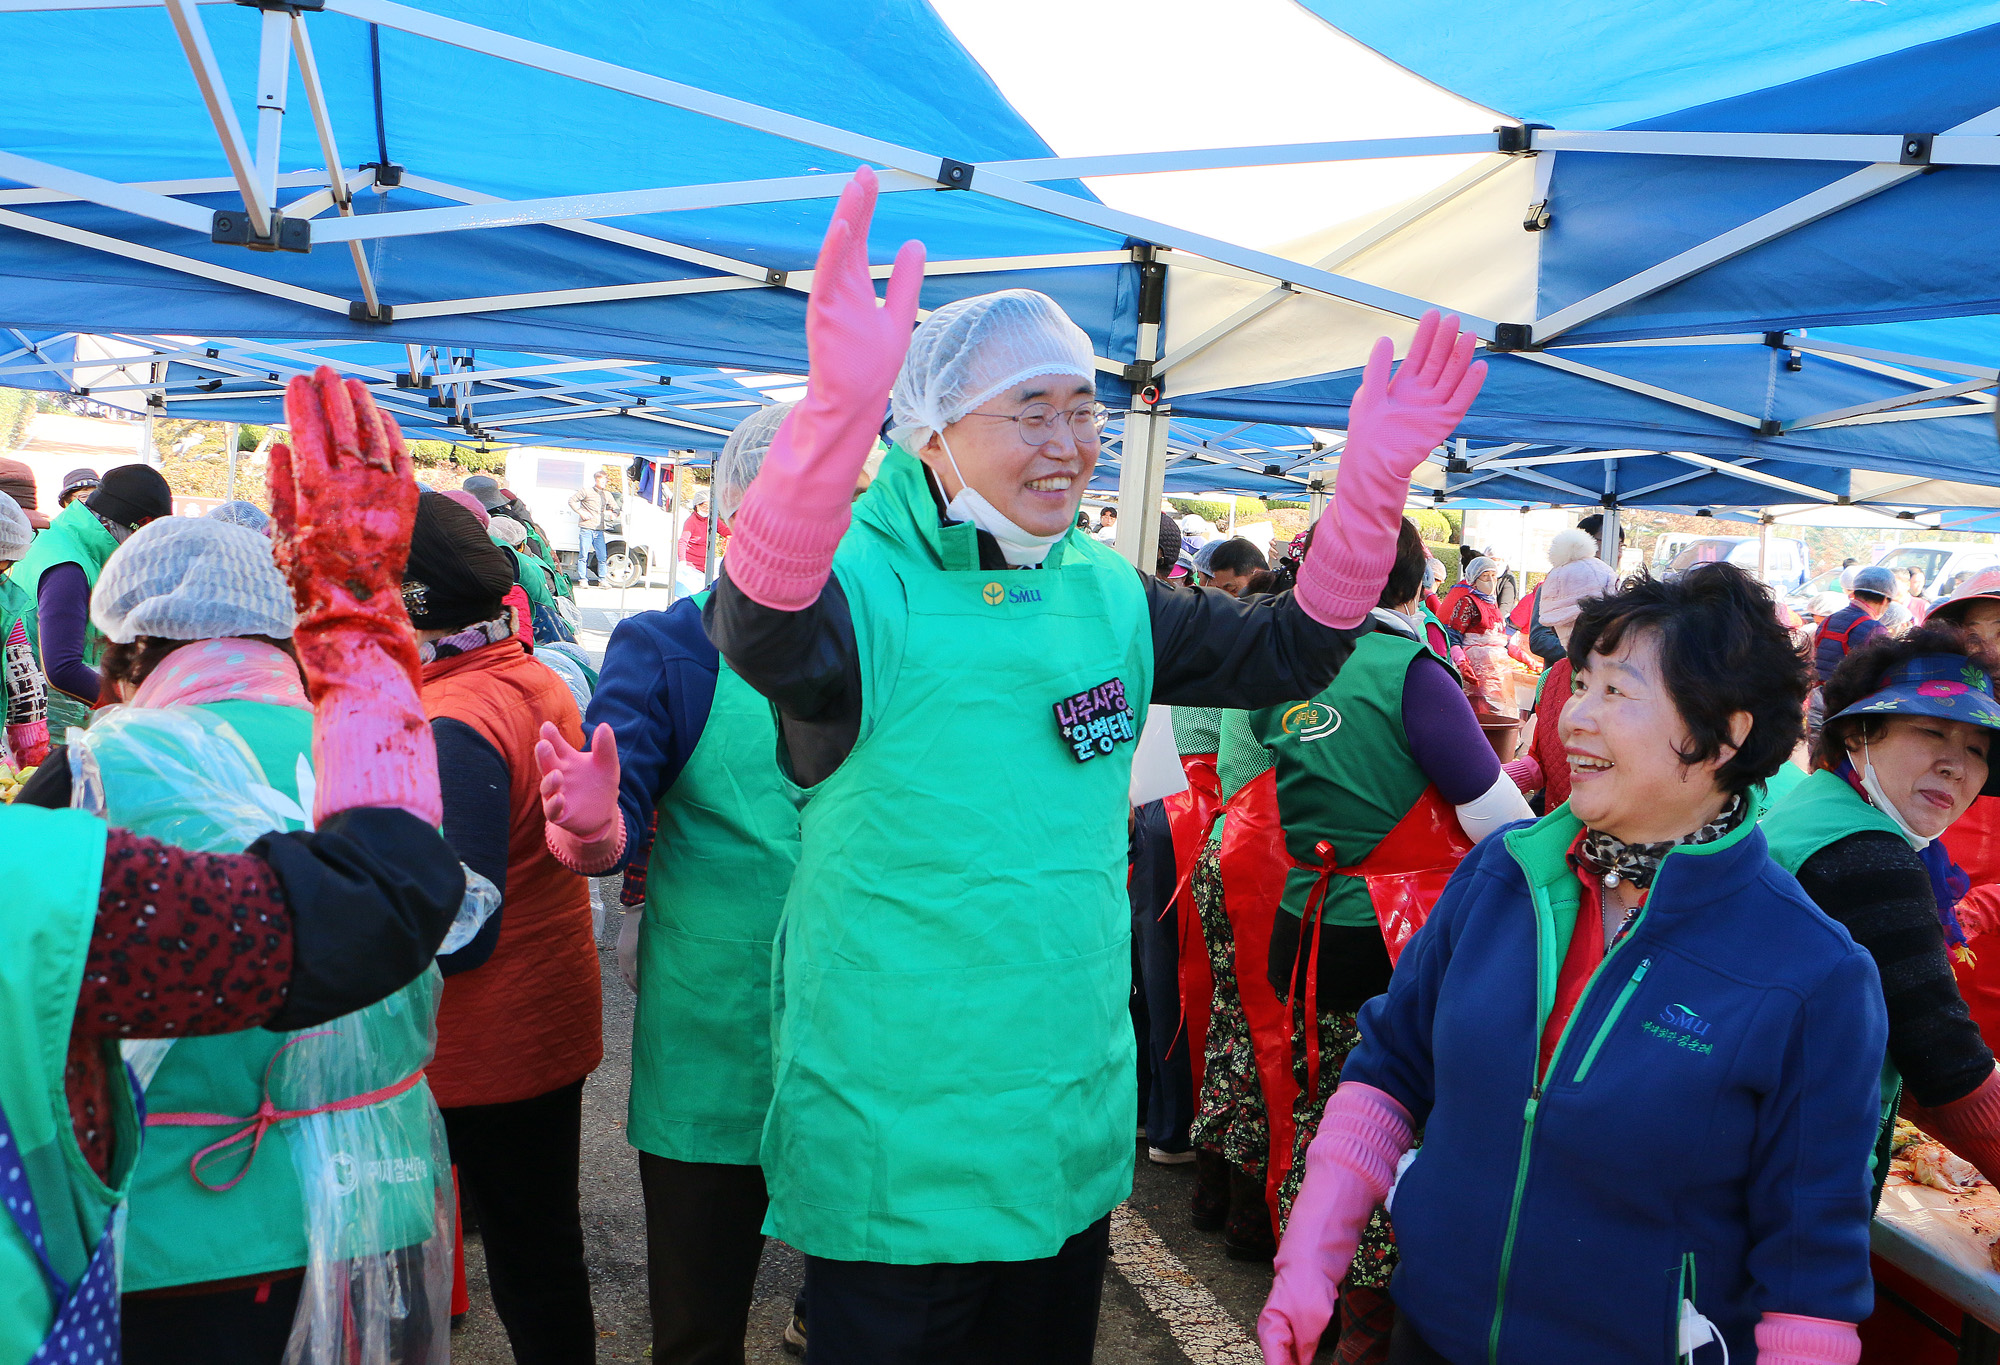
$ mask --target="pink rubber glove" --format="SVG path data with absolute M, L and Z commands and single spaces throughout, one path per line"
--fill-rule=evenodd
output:
M 1359 391 L 1351 403 L 1348 439 L 1339 459 L 1333 503 L 1324 514 L 1335 534 L 1316 534 L 1300 570 L 1294 598 L 1320 624 L 1338 628 L 1357 626 L 1377 603 L 1392 566 L 1411 474 L 1460 423 L 1483 383 L 1487 363 L 1473 360 L 1474 337 L 1458 332 L 1458 317 L 1443 318 L 1433 309 L 1423 316 L 1405 361 L 1390 374 L 1395 347 L 1387 337 L 1378 340 L 1367 363 Z
M 1360 1083 L 1342 1083 L 1330 1099 L 1306 1157 L 1306 1173 L 1275 1259 L 1276 1279 L 1256 1326 L 1266 1365 L 1309 1365 L 1336 1308 L 1339 1282 L 1344 1278 L 1369 1215 L 1389 1194 L 1397 1162 L 1411 1145 L 1413 1132 L 1408 1111 L 1388 1093 Z
M 1755 1330 L 1757 1365 L 1857 1365 L 1861 1358 L 1862 1346 L 1856 1324 L 1796 1315 L 1765 1312 Z
M 855 485 L 880 429 L 889 395 L 910 342 L 923 275 L 924 247 L 907 241 L 898 252 L 883 306 L 878 306 L 867 259 L 867 237 L 878 185 L 874 171 L 863 166 L 842 193 L 819 255 L 807 307 L 806 330 L 810 369 L 806 395 L 783 422 L 733 522 L 726 572 L 733 583 L 754 601 L 777 610 L 798 611 L 815 601 L 831 570 L 834 550 L 848 526 Z
M 396 422 L 380 413 L 366 387 L 322 366 L 311 377 L 295 376 L 287 386 L 286 413 L 293 443 L 273 445 L 270 460 L 274 556 L 290 583 L 298 613 L 294 643 L 314 706 L 315 821 L 356 806 L 399 806 L 435 826 L 442 820 L 435 747 L 421 698 L 417 643 L 400 596 L 419 491 Z
M 542 775 L 540 786 L 548 848 L 567 868 L 590 876 L 609 871 L 624 849 L 626 831 L 618 803 L 620 772 L 615 735 L 610 725 L 600 722 L 590 740 L 590 749 L 581 752 L 570 746 L 552 723 L 543 722 L 534 755 Z
M 6 727 L 7 748 L 13 754 L 16 765 L 20 767 L 36 767 L 47 758 L 50 746 L 47 722 L 44 720 Z

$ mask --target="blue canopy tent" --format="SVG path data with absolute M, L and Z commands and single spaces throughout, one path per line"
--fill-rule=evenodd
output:
M 1734 0 L 1646 1 L 1607 18 L 1591 0 L 1553 0 L 1528 24 L 1488 0 L 1416 0 L 1387 16 L 1349 0 L 1316 0 L 1308 7 L 1429 78 L 1504 112 L 1499 130 L 1195 151 L 1057 157 L 922 0 L 750 0 L 723 10 L 480 7 L 463 0 L 319 0 L 288 11 L 212 0 L 0 0 L 0 40 L 36 55 L 36 78 L 1 88 L 0 203 L 0 322 L 28 330 L 342 340 L 794 372 L 803 364 L 802 297 L 829 198 L 855 163 L 885 168 L 874 259 L 915 235 L 932 249 L 924 305 L 1017 283 L 1052 293 L 1090 334 L 1107 398 L 1133 405 L 1125 493 L 1147 502 L 1165 487 L 1173 416 L 1336 426 L 1337 402 L 1246 415 L 1200 399 L 1341 375 L 1381 330 L 1402 336 L 1430 303 L 1456 309 L 1512 362 L 1657 398 L 1653 357 L 1561 366 L 1549 345 L 1736 335 L 1755 351 L 1765 332 L 1875 322 L 2000 310 L 1990 277 L 2000 150 L 1992 44 L 2000 0 L 1903 0 L 1892 7 L 1814 0 L 1796 35 L 1756 34 Z M 1411 157 L 1476 157 L 1467 168 L 1399 207 L 1278 250 L 1258 250 L 1108 207 L 1077 178 Z M 1772 421 L 1751 399 L 1692 396 L 1722 428 L 1671 440 L 1612 432 L 1633 415 L 1580 403 L 1577 429 L 1467 428 L 1485 439 L 1704 450 Z M 1774 459 L 1874 467 L 1837 430 Z M 1901 392 L 1828 393 L 1826 411 L 1870 403 L 1909 406 Z M 1914 438 L 1895 449 L 1912 477 L 1931 455 Z M 1525 423 L 1572 415 L 1567 400 L 1519 413 Z M 1145 558 L 1145 517 L 1121 550 Z M 1543 47 L 1592 59 L 1542 61 Z M 1941 389 L 1983 378 L 1949 371 Z

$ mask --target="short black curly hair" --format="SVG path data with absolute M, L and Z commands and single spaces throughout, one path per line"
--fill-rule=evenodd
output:
M 1830 718 L 1881 689 L 1883 679 L 1892 670 L 1917 656 L 1942 654 L 1965 657 L 1992 676 L 1995 662 L 1975 638 L 1946 623 L 1929 622 L 1899 638 L 1878 631 L 1867 643 L 1849 653 L 1821 689 L 1825 715 Z M 1848 739 L 1859 736 L 1872 740 L 1879 736 L 1889 716 L 1873 715 L 1826 720 L 1818 737 L 1813 754 L 1816 766 L 1833 768 L 1846 756 Z
M 1689 733 L 1689 747 L 1679 752 L 1684 764 L 1711 760 L 1731 743 L 1731 716 L 1746 711 L 1753 722 L 1744 741 L 1716 771 L 1717 785 L 1733 795 L 1769 778 L 1791 755 L 1802 736 L 1809 675 L 1805 660 L 1779 620 L 1770 594 L 1741 568 L 1725 563 L 1703 563 L 1667 581 L 1642 574 L 1627 580 L 1616 594 L 1585 600 L 1569 636 L 1568 655 L 1573 669 L 1582 670 L 1590 655 L 1615 652 L 1632 629 L 1657 632 L 1663 679 Z

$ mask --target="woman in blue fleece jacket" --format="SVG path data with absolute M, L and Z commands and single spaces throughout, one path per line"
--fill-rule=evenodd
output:
M 1679 1361 L 1827 1365 L 1859 1358 L 1854 1325 L 1869 1312 L 1870 1155 L 1878 1124 L 1887 1023 L 1874 962 L 1772 860 L 1756 823 L 1763 786 L 1799 740 L 1806 674 L 1761 589 L 1734 567 L 1710 564 L 1668 584 L 1640 578 L 1616 596 L 1587 600 L 1569 642 L 1575 689 L 1559 723 L 1574 782 L 1568 805 L 1486 841 L 1465 861 L 1381 995 L 1361 1011 L 1362 1045 L 1351 1054 L 1308 1157 L 1307 1179 L 1278 1256 L 1278 1279 L 1259 1325 L 1267 1362 L 1310 1361 L 1363 1220 L 1390 1196 L 1403 1261 L 1391 1288 L 1399 1312 L 1390 1365 L 1573 1361 Z M 1420 1127 L 1425 1143 L 1399 1179 L 1396 1165 Z

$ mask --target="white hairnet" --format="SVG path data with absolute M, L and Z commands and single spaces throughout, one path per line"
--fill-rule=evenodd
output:
M 268 536 L 271 520 L 268 514 L 251 502 L 239 500 L 224 503 L 206 514 L 209 519 L 243 527 Z
M 892 438 L 912 451 L 928 440 L 929 433 L 951 425 L 989 399 L 1029 379 L 1045 375 L 1077 375 L 1089 379 L 1095 372 L 1091 342 L 1052 299 L 1033 290 L 1011 289 L 953 302 L 937 310 L 917 328 L 891 395 Z
M 193 640 L 251 635 L 288 638 L 294 633 L 295 613 L 291 592 L 274 561 L 272 542 L 256 531 L 210 518 L 165 517 L 139 528 L 107 559 L 91 597 L 91 616 L 100 631 L 113 642 L 128 643 L 139 637 Z
M 34 530 L 18 503 L 10 495 L 0 492 L 0 561 L 17 561 L 24 557 L 34 536 Z
M 490 537 L 497 543 L 518 549 L 526 543 L 527 533 L 525 526 L 511 517 L 492 517 L 487 526 Z
M 731 433 L 715 462 L 712 476 L 715 509 L 724 522 L 731 520 L 739 508 L 785 418 L 796 405 L 795 401 L 769 404 L 745 417 Z

